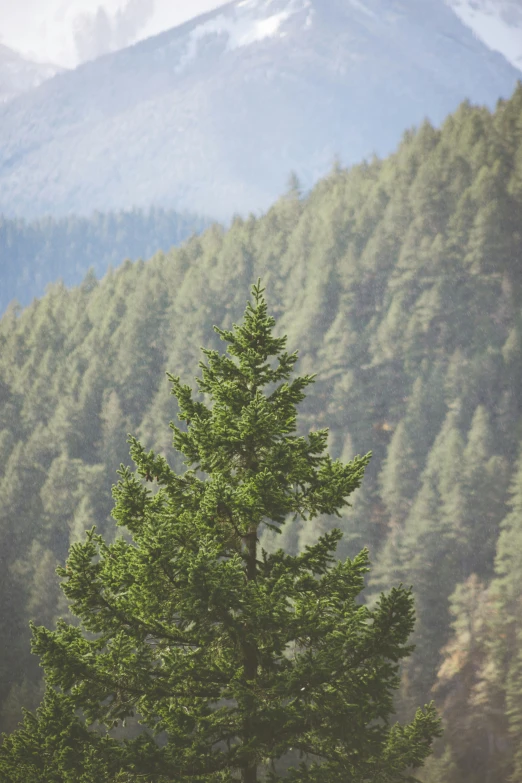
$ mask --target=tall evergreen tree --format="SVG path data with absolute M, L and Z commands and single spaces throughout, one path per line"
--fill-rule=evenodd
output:
M 296 407 L 314 376 L 306 375 L 288 381 L 298 355 L 285 352 L 286 337 L 272 337 L 274 319 L 269 317 L 259 281 L 242 323 L 231 331 L 215 329 L 228 344 L 228 356 L 206 349 L 198 388 L 214 405 L 193 400 L 191 388 L 170 375 L 184 430 L 172 424 L 175 447 L 184 455 L 188 470 L 178 476 L 163 457 L 146 451 L 135 438 L 129 438 L 137 475 L 122 466 L 113 516 L 133 537 L 131 544 L 122 538 L 109 545 L 91 528 L 84 543 L 73 543 L 65 568 L 57 569 L 79 626 L 60 620 L 55 631 L 33 625 L 33 651 L 40 656 L 46 673 L 47 693 L 37 718 L 26 713 L 24 728 L 5 739 L 0 751 L 0 778 L 7 783 L 118 780 L 166 783 L 173 780 L 254 783 L 263 764 L 269 781 L 281 779 L 276 762 L 293 748 L 303 753 L 309 761 L 287 771 L 286 780 L 337 783 L 412 781 L 408 771 L 423 764 L 440 726 L 432 704 L 417 712 L 411 723 L 390 725 L 393 690 L 398 687 L 398 662 L 412 651 L 406 644 L 414 624 L 411 592 L 400 586 L 381 596 L 372 610 L 357 601 L 368 566 L 367 551 L 332 566 L 340 530 L 327 532 L 297 555 L 259 550 L 258 537 L 263 528 L 279 532 L 290 515 L 308 519 L 338 513 L 359 485 L 370 454 L 343 464 L 325 454 L 327 430 L 311 431 L 306 438 L 296 436 Z M 87 723 L 113 727 L 136 712 L 150 731 L 123 743 L 87 730 L 74 711 L 81 709 Z M 156 483 L 153 493 L 142 480 Z

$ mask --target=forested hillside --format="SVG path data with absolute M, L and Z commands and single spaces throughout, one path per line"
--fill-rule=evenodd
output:
M 437 130 L 427 124 L 406 135 L 394 156 L 344 170 L 336 168 L 303 199 L 296 184 L 263 218 L 235 219 L 227 232 L 215 225 L 177 249 L 137 263 L 128 262 L 99 282 L 91 274 L 73 291 L 59 283 L 20 314 L 11 307 L 0 321 L 0 576 L 2 657 L 0 663 L 1 730 L 14 729 L 22 706 L 36 707 L 41 697 L 40 669 L 29 653 L 28 619 L 50 626 L 67 611 L 53 569 L 93 523 L 109 541 L 115 536 L 110 489 L 120 462 L 128 463 L 126 433 L 131 431 L 181 469 L 164 422 L 177 416 L 165 370 L 188 382 L 214 324 L 226 329 L 243 310 L 252 281 L 261 275 L 280 334 L 288 334 L 288 350 L 301 346 L 298 372 L 319 374 L 302 408 L 301 428 L 330 426 L 329 452 L 345 460 L 372 449 L 373 457 L 352 509 L 341 520 L 325 518 L 307 525 L 288 522 L 280 542 L 291 553 L 336 523 L 346 534 L 340 555 L 353 554 L 367 544 L 374 566 L 369 587 L 373 594 L 401 581 L 414 585 L 417 609 L 416 650 L 404 668 L 398 715 L 435 696 L 448 728 L 423 776 L 428 783 L 514 783 L 522 778 L 522 386 L 522 88 L 491 112 L 465 104 Z
M 58 219 L 44 218 L 30 222 L 20 219 L 10 219 L 0 216 L 0 313 L 4 312 L 8 303 L 15 298 L 23 305 L 29 304 L 34 297 L 42 295 L 48 282 L 60 279 L 68 286 L 77 285 L 92 266 L 96 276 L 103 276 L 109 265 L 118 266 L 127 258 L 148 258 L 161 248 L 167 249 L 184 241 L 193 233 L 200 233 L 210 222 L 197 216 L 156 208 L 147 211 L 139 210 L 102 213 L 95 213 L 89 218 L 74 216 Z

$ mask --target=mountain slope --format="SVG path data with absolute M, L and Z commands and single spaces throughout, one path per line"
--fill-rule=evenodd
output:
M 58 214 L 159 204 L 227 218 L 234 212 L 265 208 L 282 189 L 290 171 L 295 170 L 307 187 L 326 172 L 337 154 L 347 163 L 390 152 L 406 127 L 421 123 L 426 115 L 437 124 L 465 98 L 492 106 L 500 96 L 509 97 L 519 74 L 500 55 L 490 52 L 441 0 L 342 0 L 238 0 L 191 22 L 62 75 L 0 109 L 0 211 L 29 217 L 47 212 Z
M 98 278 L 105 274 L 109 265 L 118 266 L 127 258 L 147 258 L 162 248 L 167 250 L 210 225 L 208 220 L 195 216 L 157 209 L 146 212 L 141 211 L 110 213 L 96 213 L 88 218 L 71 217 L 58 219 L 47 218 L 32 222 L 16 219 L 0 218 L 0 314 L 4 312 L 9 302 L 15 298 L 22 305 L 28 305 L 34 297 L 43 295 L 46 284 L 60 279 L 68 286 L 79 284 L 90 267 Z
M 0 43 L 0 104 L 6 102 L 20 94 L 36 87 L 59 72 L 64 71 L 61 67 L 51 64 L 34 62 L 25 58 L 13 50 Z
M 522 72 L 522 0 L 445 0 L 460 18 L 491 50 L 501 52 L 511 64 Z

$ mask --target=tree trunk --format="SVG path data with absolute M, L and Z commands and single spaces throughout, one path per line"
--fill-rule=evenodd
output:
M 244 553 L 246 561 L 246 577 L 248 582 L 256 580 L 257 532 L 257 527 L 253 527 L 243 539 L 244 545 Z M 255 644 L 245 640 L 243 649 L 244 661 L 244 677 L 246 681 L 254 681 L 257 676 L 257 650 Z M 243 743 L 248 743 L 253 737 L 253 717 L 255 698 L 250 696 L 244 702 L 245 715 L 243 726 Z M 242 767 L 241 774 L 242 783 L 257 783 L 257 765 L 255 761 L 252 765 L 247 763 Z

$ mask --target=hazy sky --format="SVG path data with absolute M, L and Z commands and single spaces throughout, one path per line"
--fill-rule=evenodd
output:
M 224 0 L 0 0 L 0 42 L 36 60 L 52 62 L 66 66 L 74 66 L 79 62 L 132 43 L 138 40 L 160 32 L 208 10 L 224 4 Z

